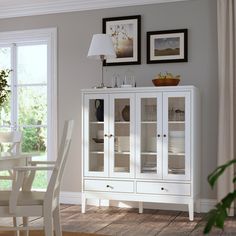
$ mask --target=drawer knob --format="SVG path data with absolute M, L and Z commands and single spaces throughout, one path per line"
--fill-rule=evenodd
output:
M 107 188 L 113 189 L 115 188 L 109 185 L 106 185 Z
M 168 192 L 168 189 L 164 188 L 165 187 L 161 187 L 161 190 L 164 191 Z
M 158 134 L 157 137 L 160 137 L 162 135 Z

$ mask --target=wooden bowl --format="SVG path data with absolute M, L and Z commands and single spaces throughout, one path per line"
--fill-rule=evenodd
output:
M 163 79 L 161 79 L 155 78 L 157 79 L 153 79 L 152 81 L 155 86 L 177 86 L 179 84 L 180 80 L 181 79 L 173 79 L 175 78 L 171 79 L 165 79 L 167 78 Z

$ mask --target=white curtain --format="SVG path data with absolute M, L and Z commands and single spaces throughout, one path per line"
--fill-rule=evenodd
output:
M 218 50 L 219 86 L 219 116 L 218 151 L 218 166 L 228 161 L 236 158 L 236 131 L 236 62 L 236 0 L 217 0 L 218 46 Z M 233 167 L 221 177 L 218 183 L 218 187 L 217 196 L 218 200 L 222 199 L 228 192 L 233 191 L 234 187 L 232 183 L 233 175 Z

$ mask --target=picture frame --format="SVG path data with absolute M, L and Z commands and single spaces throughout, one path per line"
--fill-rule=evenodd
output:
M 183 62 L 187 62 L 188 60 L 188 29 L 178 29 L 174 30 L 154 31 L 147 32 L 147 64 L 158 63 L 168 63 Z
M 104 66 L 128 65 L 141 64 L 141 15 L 135 15 L 131 16 L 116 17 L 108 18 L 103 18 L 103 33 L 110 35 L 112 39 L 117 56 L 116 58 L 104 60 Z

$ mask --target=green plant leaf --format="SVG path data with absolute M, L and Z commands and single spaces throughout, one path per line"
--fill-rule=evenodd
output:
M 236 181 L 236 175 L 233 179 L 233 183 L 235 183 Z
M 221 229 L 223 229 L 225 220 L 228 216 L 227 210 L 229 210 L 231 205 L 234 201 L 236 198 L 236 190 L 234 190 L 234 191 L 226 195 L 220 202 L 216 204 L 215 208 L 210 211 L 207 215 L 206 218 L 207 222 L 205 227 L 204 230 L 204 234 L 206 234 L 210 232 L 213 226 L 215 226 Z
M 219 228 L 223 229 L 224 225 L 224 222 L 226 218 L 228 215 L 226 209 L 222 206 L 218 209 L 217 214 L 215 218 L 215 226 Z
M 206 217 L 207 221 L 206 225 L 204 229 L 204 234 L 208 234 L 211 230 L 212 228 L 215 224 L 216 219 L 217 215 L 217 209 L 211 209 L 213 210 L 209 211 Z
M 225 208 L 230 209 L 231 204 L 233 203 L 236 198 L 236 190 L 232 191 L 234 192 L 229 193 L 222 199 L 222 203 Z
M 220 202 L 216 204 L 215 208 L 208 212 L 207 216 L 206 217 L 207 222 L 204 229 L 204 234 L 208 234 L 211 230 L 213 226 L 223 229 L 225 220 L 228 216 L 228 211 L 235 200 L 236 198 L 236 190 L 234 190 L 234 191 L 227 194 Z M 213 188 L 218 179 L 229 166 L 236 163 L 236 159 L 233 159 L 225 164 L 220 166 L 213 171 L 208 177 L 208 181 L 212 188 Z M 236 181 L 236 176 L 234 176 L 233 181 L 234 184 Z
M 0 106 L 1 106 L 7 101 L 9 92 L 10 92 L 8 83 L 7 84 L 7 79 L 5 78 L 9 77 L 9 75 L 12 70 L 7 69 L 5 70 L 0 70 Z
M 230 161 L 225 164 L 220 166 L 213 171 L 208 177 L 208 181 L 211 187 L 213 188 L 215 184 L 218 179 L 222 174 L 225 170 L 227 168 L 231 165 L 235 163 L 236 163 L 236 159 L 234 159 Z

